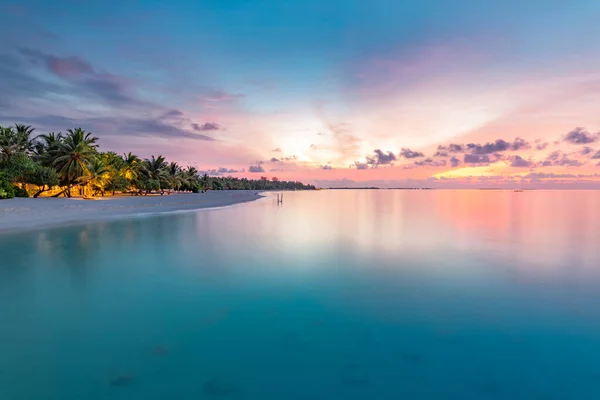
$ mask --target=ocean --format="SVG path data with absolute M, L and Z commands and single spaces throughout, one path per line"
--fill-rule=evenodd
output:
M 285 192 L 283 205 L 270 195 L 258 201 L 217 210 L 177 213 L 0 235 L 0 400 L 135 399 L 461 399 L 506 399 L 517 400 L 600 399 L 600 192 L 590 191 L 467 191 L 329 190 L 312 192 Z

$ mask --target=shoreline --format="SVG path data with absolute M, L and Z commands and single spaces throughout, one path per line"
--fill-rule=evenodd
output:
M 119 219 L 126 219 L 172 213 L 191 212 L 201 210 L 213 210 L 258 200 L 265 197 L 260 191 L 251 190 L 211 191 L 201 194 L 184 193 L 159 196 L 120 196 L 100 198 L 96 200 L 86 200 L 79 198 L 17 198 L 0 201 L 0 235 L 12 232 L 28 231 L 53 227 L 58 227 L 83 223 L 111 221 Z

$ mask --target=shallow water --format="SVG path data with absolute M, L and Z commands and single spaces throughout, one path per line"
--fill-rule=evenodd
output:
M 249 399 L 600 399 L 600 192 L 381 191 L 322 191 L 286 193 L 283 206 L 270 198 L 225 209 L 99 223 L 0 236 L 0 399 L 191 399 L 214 398 Z

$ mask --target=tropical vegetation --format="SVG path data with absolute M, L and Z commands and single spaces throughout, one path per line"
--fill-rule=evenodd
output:
M 114 195 L 118 193 L 126 193 L 134 195 L 162 194 L 182 191 L 198 193 L 213 190 L 313 190 L 314 186 L 292 181 L 279 181 L 276 177 L 270 180 L 265 177 L 256 180 L 227 176 L 212 177 L 199 171 L 194 167 L 183 167 L 175 162 L 169 162 L 161 155 L 143 159 L 131 153 L 121 155 L 111 151 L 105 152 L 99 151 L 98 138 L 80 128 L 70 129 L 63 133 L 34 134 L 35 129 L 28 125 L 16 124 L 10 127 L 0 127 L 0 199 L 46 195 L 71 197 L 79 195 L 92 196 Z

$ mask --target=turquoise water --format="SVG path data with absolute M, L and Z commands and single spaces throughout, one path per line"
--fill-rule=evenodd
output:
M 0 399 L 194 399 L 211 398 L 254 399 L 600 399 L 600 192 L 368 191 L 286 192 L 283 206 L 271 198 L 223 209 L 91 224 L 0 236 Z

